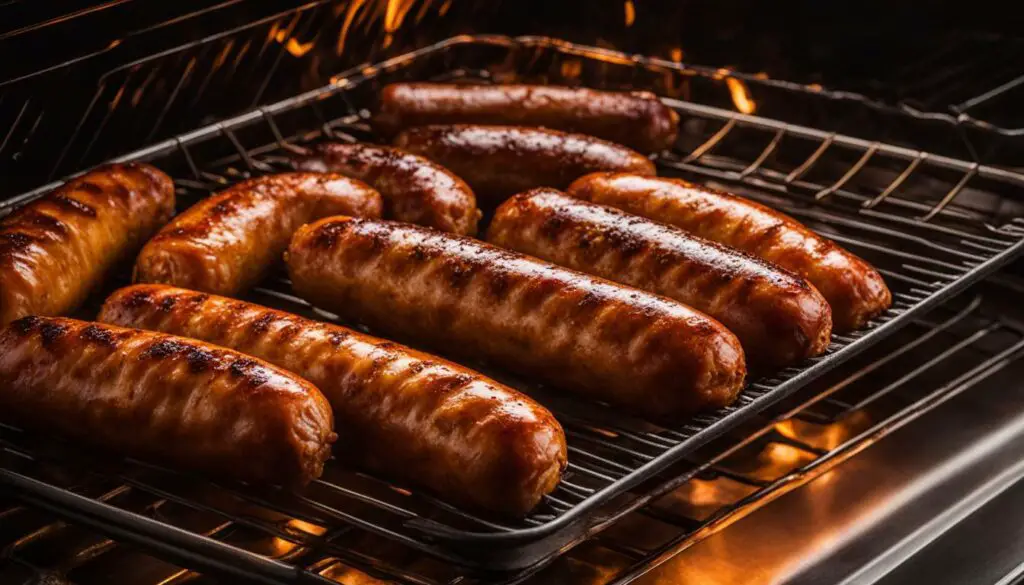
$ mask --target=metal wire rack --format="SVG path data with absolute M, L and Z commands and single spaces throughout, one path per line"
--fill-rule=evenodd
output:
M 837 337 L 826 355 L 751 382 L 734 406 L 697 416 L 670 428 L 548 393 L 502 372 L 488 372 L 542 398 L 568 430 L 571 464 L 563 482 L 535 513 L 520 523 L 496 521 L 453 508 L 430 496 L 334 465 L 307 493 L 298 495 L 209 482 L 138 462 L 112 464 L 86 457 L 88 473 L 163 501 L 221 519 L 217 524 L 173 529 L 165 522 L 133 512 L 109 494 L 78 494 L 11 469 L 0 470 L 0 481 L 37 504 L 152 547 L 194 566 L 209 566 L 266 581 L 293 582 L 309 575 L 293 565 L 247 552 L 224 534 L 239 528 L 285 540 L 299 547 L 363 561 L 341 542 L 351 533 L 369 532 L 448 562 L 484 569 L 531 570 L 553 560 L 564 549 L 609 527 L 614 521 L 684 483 L 691 475 L 666 472 L 710 441 L 753 419 L 758 413 L 865 350 L 1016 256 L 1021 251 L 1024 228 L 1014 216 L 1014 196 L 1024 177 L 1000 169 L 690 102 L 668 99 L 686 121 L 679 145 L 657 159 L 662 172 L 716 181 L 789 212 L 876 264 L 894 291 L 895 307 L 862 331 Z M 541 38 L 458 37 L 380 64 L 363 66 L 337 76 L 331 85 L 177 137 L 119 159 L 150 159 L 176 177 L 183 205 L 245 177 L 286 168 L 288 151 L 310 141 L 370 139 L 365 113 L 382 84 L 399 79 L 439 79 L 486 82 L 517 79 L 609 87 L 662 88 L 686 72 L 677 64 Z M 7 428 L 2 433 L 4 448 L 25 459 L 69 467 L 67 449 L 46 449 L 30 435 Z M 287 292 L 287 283 L 277 280 L 254 292 L 254 300 L 306 313 L 310 308 Z M 0 204 L 0 212 L 52 189 L 49 185 Z M 409 577 L 396 566 L 385 566 L 385 574 Z

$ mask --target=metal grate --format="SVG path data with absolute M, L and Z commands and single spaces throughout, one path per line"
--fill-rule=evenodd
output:
M 633 513 L 542 569 L 504 577 L 500 582 L 522 581 L 534 585 L 553 583 L 626 583 L 728 523 L 740 511 L 748 512 L 770 496 L 808 482 L 935 405 L 977 385 L 997 383 L 996 374 L 1010 375 L 1019 371 L 1024 343 L 1024 331 L 1013 313 L 977 296 L 944 306 L 805 389 L 758 420 L 756 425 L 732 432 L 689 462 L 665 473 L 687 478 L 678 488 Z M 194 582 L 195 573 L 149 557 L 128 545 L 61 521 L 30 506 L 0 503 L 0 582 L 35 583 L 45 578 L 85 585 L 112 582 L 136 584 Z M 220 520 L 216 514 L 207 514 L 215 536 L 303 568 L 322 577 L 350 585 L 393 582 L 423 585 L 498 582 L 443 566 L 407 547 L 390 545 L 355 529 L 336 541 L 341 557 L 322 549 L 304 549 L 294 541 Z M 0 453 L 0 462 L 44 477 L 71 486 L 87 494 L 176 525 L 195 524 L 200 515 L 159 496 L 134 487 L 92 481 L 86 476 L 51 470 L 31 462 L 17 463 L 10 449 Z M 311 533 L 321 529 L 292 520 L 288 530 Z M 1006 298 L 1007 290 L 985 291 Z
M 211 563 L 239 574 L 286 582 L 300 578 L 293 565 L 242 552 L 247 547 L 225 532 L 269 535 L 311 550 L 367 564 L 346 540 L 367 532 L 451 563 L 492 569 L 531 570 L 553 560 L 561 550 L 607 528 L 614 521 L 689 480 L 670 466 L 693 456 L 701 446 L 755 418 L 758 413 L 875 344 L 1018 254 L 1024 229 L 1015 218 L 1014 197 L 1024 177 L 999 169 L 694 103 L 668 99 L 685 120 L 679 146 L 658 159 L 660 172 L 713 180 L 789 212 L 872 261 L 883 272 L 895 295 L 895 307 L 862 331 L 837 337 L 826 355 L 752 382 L 735 405 L 665 428 L 595 405 L 548 394 L 503 372 L 488 372 L 541 398 L 564 424 L 570 441 L 570 466 L 564 481 L 533 515 L 519 523 L 500 522 L 455 509 L 430 496 L 334 466 L 302 496 L 213 483 L 142 463 L 115 464 L 82 456 L 78 466 L 68 461 L 67 448 L 53 449 L 14 429 L 5 428 L 0 436 L 8 452 L 68 469 L 77 468 L 98 480 L 126 486 L 196 514 L 220 519 L 211 525 L 185 525 L 182 532 L 169 530 L 165 522 L 134 513 L 115 498 L 104 502 L 94 494 L 78 495 L 14 469 L 0 471 L 0 479 L 34 502 L 147 544 L 197 567 Z M 248 176 L 286 168 L 286 154 L 295 145 L 323 139 L 370 139 L 365 115 L 381 84 L 400 79 L 457 79 L 469 82 L 528 80 L 661 90 L 678 86 L 691 72 L 678 64 L 544 39 L 483 36 L 456 38 L 374 66 L 367 65 L 339 75 L 330 86 L 195 131 L 121 158 L 151 160 L 176 177 L 183 205 Z M 288 293 L 287 283 L 277 278 L 254 292 L 253 299 L 300 313 L 310 308 Z M 722 79 L 702 78 L 711 86 L 690 86 L 692 94 L 728 95 L 733 85 Z M 380 572 L 418 582 L 398 564 L 374 565 Z M 49 185 L 0 205 L 0 211 L 44 193 Z

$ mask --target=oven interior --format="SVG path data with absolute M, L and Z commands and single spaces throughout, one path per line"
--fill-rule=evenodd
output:
M 711 541 L 721 530 L 805 485 L 818 482 L 858 453 L 965 392 L 1012 383 L 1023 341 L 1011 298 L 1019 291 L 1013 269 L 956 297 L 971 280 L 1011 260 L 1023 233 L 1016 193 L 1024 179 L 1013 170 L 1014 112 L 993 106 L 1016 88 L 998 66 L 939 97 L 929 90 L 971 69 L 974 50 L 922 57 L 917 71 L 936 73 L 932 86 L 900 87 L 914 75 L 883 77 L 820 74 L 822 65 L 788 58 L 741 60 L 770 34 L 743 34 L 755 19 L 738 24 L 739 47 L 728 57 L 710 35 L 661 30 L 657 21 L 731 23 L 696 3 L 649 12 L 659 3 L 608 3 L 591 26 L 571 27 L 574 11 L 538 6 L 539 26 L 523 22 L 527 7 L 450 2 L 312 2 L 298 8 L 231 2 L 161 15 L 121 2 L 71 15 L 33 14 L 21 1 L 0 6 L 8 14 L 30 15 L 0 34 L 0 48 L 27 50 L 65 30 L 89 31 L 89 19 L 105 13 L 105 26 L 134 28 L 113 44 L 102 28 L 82 35 L 75 58 L 34 51 L 0 86 L 0 118 L 7 133 L 0 145 L 5 210 L 46 190 L 37 186 L 138 148 L 171 168 L 183 205 L 246 176 L 283 168 L 282 152 L 311 140 L 367 138 L 365 119 L 379 85 L 395 75 L 483 83 L 519 79 L 612 88 L 650 87 L 683 112 L 685 121 L 679 145 L 659 160 L 659 171 L 721 185 L 782 207 L 881 266 L 899 301 L 891 320 L 912 309 L 907 325 L 837 340 L 837 345 L 861 348 L 821 368 L 821 377 L 771 398 L 780 402 L 738 424 L 608 501 L 585 524 L 521 562 L 473 563 L 489 551 L 471 547 L 455 556 L 407 516 L 449 528 L 503 531 L 421 494 L 356 473 L 340 471 L 303 505 L 191 480 L 155 467 L 117 462 L 2 427 L 0 461 L 7 478 L 0 526 L 0 574 L 24 580 L 167 582 L 210 579 L 191 570 L 263 582 L 327 581 L 424 583 L 621 582 L 673 569 L 669 558 Z M 532 523 L 542 525 L 558 519 L 607 485 L 717 422 L 696 420 L 694 429 L 659 429 L 573 404 L 562 407 L 577 467 Z M 124 511 L 186 530 L 183 548 L 172 533 L 132 532 L 110 515 Z M 492 32 L 549 33 L 599 46 L 595 48 L 542 39 L 476 34 L 433 46 L 446 34 Z M 254 293 L 255 300 L 305 311 L 276 279 Z M 1001 55 L 1014 55 L 1011 35 L 989 32 Z M 231 547 L 197 548 L 196 534 Z M 765 393 L 799 372 L 764 381 Z M 835 71 L 843 58 L 814 53 Z M 615 48 L 640 49 L 649 57 L 622 56 Z M 688 65 L 690 51 L 707 59 L 706 66 Z M 58 87 L 85 88 L 66 99 Z M 760 397 L 755 386 L 740 408 Z

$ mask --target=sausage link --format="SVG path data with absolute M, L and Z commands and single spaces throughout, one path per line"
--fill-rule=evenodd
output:
M 819 290 L 831 306 L 833 325 L 836 332 L 845 332 L 862 327 L 892 304 L 891 294 L 882 277 L 870 264 L 780 212 L 744 198 L 677 179 L 643 177 L 629 174 L 596 173 L 578 180 L 568 190 L 572 196 L 680 227 L 701 237 L 734 247 L 774 263 L 807 279 Z
M 380 195 L 364 183 L 336 174 L 306 173 L 284 173 L 245 181 L 194 205 L 177 217 L 144 246 L 136 261 L 134 275 L 135 282 L 166 283 L 219 294 L 236 295 L 255 285 L 281 257 L 297 227 L 316 219 L 339 214 L 380 217 L 382 206 Z
M 468 182 L 481 200 L 495 206 L 509 196 L 536 187 L 566 188 L 574 179 L 593 171 L 616 171 L 650 175 L 656 174 L 653 163 L 643 155 L 620 145 L 589 136 L 537 128 L 505 126 L 455 125 L 412 128 L 399 134 L 395 140 L 397 146 L 428 158 L 450 169 Z
M 591 135 L 645 152 L 659 151 L 671 147 L 678 134 L 678 115 L 649 92 L 622 92 L 540 85 L 465 85 L 430 83 L 396 83 L 382 89 L 379 112 L 373 121 L 375 129 L 389 137 L 406 128 L 439 124 L 507 124 L 523 126 L 536 126 Z
M 77 309 L 116 266 L 131 257 L 156 230 L 170 219 L 174 209 L 174 188 L 170 178 L 152 166 L 135 162 L 101 167 L 71 181 L 53 192 L 0 220 L 0 326 L 27 315 L 58 315 L 70 313 Z
M 484 358 L 512 369 L 526 371 L 562 387 L 654 417 L 667 418 L 729 403 L 737 395 L 745 375 L 744 357 L 737 338 L 717 321 L 674 301 L 563 268 L 471 239 L 399 223 L 345 218 L 329 218 L 303 227 L 295 235 L 286 258 L 295 291 L 311 302 L 393 334 L 417 339 L 464 355 Z
M 564 430 L 548 411 L 523 394 L 458 365 L 379 338 L 248 303 L 160 285 L 139 285 L 119 290 L 109 297 L 99 317 L 102 321 L 193 337 L 253 355 L 302 375 L 323 390 L 335 412 L 342 451 L 338 456 L 393 478 L 424 486 L 451 502 L 511 515 L 524 515 L 556 486 L 567 459 Z
M 296 166 L 303 170 L 340 173 L 369 183 L 381 193 L 384 199 L 385 217 L 435 228 L 444 231 L 467 235 L 475 235 L 480 215 L 474 193 L 463 180 L 448 170 L 423 157 L 394 148 L 365 144 L 325 143 L 313 147 L 308 154 L 297 157 Z
M 7 422 L 50 433 L 54 432 L 128 455 L 220 476 L 255 482 L 302 486 L 319 476 L 334 440 L 332 413 L 326 400 L 312 384 L 262 361 L 228 350 L 190 339 L 63 318 L 25 317 L 0 330 L 0 378 L 4 381 L 0 399 L 0 416 Z
M 489 227 L 488 240 L 494 244 L 675 299 L 719 320 L 741 340 L 748 362 L 773 366 L 787 365 L 824 351 L 830 341 L 831 313 L 827 302 L 811 284 L 799 277 L 752 256 L 691 235 L 679 229 L 607 207 L 575 199 L 551 189 L 537 189 L 511 198 L 499 207 Z

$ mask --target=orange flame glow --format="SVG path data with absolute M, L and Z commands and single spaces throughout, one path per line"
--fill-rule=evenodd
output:
M 683 53 L 682 49 L 677 47 L 678 48 L 673 48 L 670 52 L 670 56 L 671 60 L 678 63 L 682 61 L 683 57 Z
M 314 47 L 314 42 L 310 41 L 306 43 L 301 43 L 294 38 L 289 38 L 285 46 L 287 51 L 292 55 L 296 57 L 301 57 L 308 53 Z
M 625 0 L 624 6 L 625 16 L 625 26 L 630 27 L 634 24 L 636 15 L 635 12 L 635 6 L 633 0 Z
M 746 84 L 742 81 L 734 77 L 726 77 L 726 83 L 736 109 L 743 114 L 753 114 L 756 110 L 756 104 L 752 98 Z

